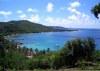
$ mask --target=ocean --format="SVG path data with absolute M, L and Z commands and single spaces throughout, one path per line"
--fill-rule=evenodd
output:
M 89 37 L 93 38 L 95 41 L 96 45 L 96 49 L 100 49 L 100 30 L 90 29 L 80 29 L 76 31 L 70 31 L 56 32 L 47 32 L 35 33 L 31 33 L 19 34 L 11 36 L 8 38 L 7 39 L 11 41 L 22 43 L 22 45 L 20 46 L 24 47 L 24 46 L 28 48 L 33 48 L 34 49 L 39 48 L 37 49 L 41 50 L 45 49 L 50 48 L 50 50 L 58 50 L 62 48 L 63 48 L 64 44 L 68 41 L 79 38 L 84 39 L 88 38 Z

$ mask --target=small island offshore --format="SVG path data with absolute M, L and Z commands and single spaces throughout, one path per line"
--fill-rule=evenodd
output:
M 65 20 L 62 21 L 64 22 L 58 21 L 60 19 L 56 19 L 54 20 L 50 18 L 49 19 L 51 23 L 54 22 L 53 24 L 59 24 L 59 22 L 61 22 L 60 25 L 58 26 L 47 25 L 35 23 L 34 22 L 29 20 L 30 19 L 26 19 L 26 15 L 24 13 L 24 15 L 20 17 L 24 17 L 24 19 L 18 20 L 13 20 L 4 22 L 4 20 L 0 18 L 0 61 L 0 71 L 100 71 L 100 29 L 94 28 L 91 29 L 86 27 L 86 29 L 81 28 L 82 26 L 81 27 L 69 28 L 67 28 L 60 26 L 62 24 L 64 25 Z M 92 17 L 87 17 L 84 13 L 84 15 L 75 9 L 80 6 L 80 2 L 78 1 L 74 1 L 76 2 L 71 3 L 69 8 L 67 9 L 72 12 L 70 13 L 75 13 L 75 15 L 67 19 L 67 23 L 69 23 L 73 21 L 72 17 L 73 19 L 74 17 L 74 22 L 76 19 L 76 15 L 78 19 L 79 17 L 81 18 L 76 21 L 76 24 L 77 22 L 79 27 L 79 20 L 82 23 L 84 23 L 83 18 L 84 17 L 88 18 L 85 21 Z M 91 11 L 97 19 L 98 20 L 99 20 L 100 10 L 100 3 L 98 3 L 99 1 L 97 0 L 98 5 L 94 3 L 94 5 Z M 5 13 L 5 17 L 7 20 L 7 16 L 6 15 L 10 15 L 11 14 L 10 12 L 6 13 L 3 10 L 2 12 L 0 8 L 0 15 L 2 14 L 4 15 Z M 48 12 L 50 13 L 53 9 L 53 5 L 54 4 L 50 3 L 48 4 L 49 8 Z M 33 13 L 38 11 L 34 9 L 28 9 L 28 11 Z M 22 11 L 18 11 L 19 14 L 22 14 Z M 61 8 L 62 11 L 65 8 Z M 35 17 L 35 21 L 37 18 L 38 17 Z M 21 4 L 18 1 L 19 5 Z M 4 2 L 1 0 L 2 3 L 1 4 Z M 43 15 L 42 11 L 41 9 L 41 12 Z M 100 24 L 97 26 L 96 26 L 97 28 Z M 79 16 L 82 15 L 82 19 L 81 16 Z M 10 8 L 9 6 L 8 9 Z

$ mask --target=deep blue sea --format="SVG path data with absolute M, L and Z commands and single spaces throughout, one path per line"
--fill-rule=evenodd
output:
M 40 51 L 41 50 L 49 48 L 52 50 L 57 50 L 63 47 L 65 43 L 66 42 L 73 39 L 79 38 L 86 39 L 88 37 L 90 37 L 94 39 L 96 43 L 96 49 L 100 49 L 100 30 L 92 30 L 94 29 L 91 30 L 87 29 L 89 30 L 84 29 L 86 30 L 81 30 L 83 29 L 76 31 L 71 31 L 57 32 L 47 32 L 37 33 L 33 33 L 19 34 L 11 36 L 7 39 L 12 40 L 14 40 L 12 41 L 23 43 L 22 46 L 24 46 L 30 48 L 36 49 L 37 47 Z

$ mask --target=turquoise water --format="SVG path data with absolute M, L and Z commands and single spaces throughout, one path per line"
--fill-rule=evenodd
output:
M 71 31 L 61 32 L 52 32 L 38 33 L 34 33 L 22 34 L 11 36 L 10 35 L 9 40 L 14 40 L 12 41 L 23 43 L 22 47 L 23 46 L 30 48 L 34 48 L 32 49 L 39 48 L 37 49 L 41 50 L 49 48 L 52 50 L 57 50 L 63 47 L 66 41 L 67 43 L 68 40 L 77 39 L 75 38 L 80 38 L 84 39 L 88 37 L 90 37 L 94 38 L 95 42 L 96 40 L 96 45 L 97 49 L 100 49 L 100 30 L 80 30 L 76 31 L 72 31 L 70 32 Z

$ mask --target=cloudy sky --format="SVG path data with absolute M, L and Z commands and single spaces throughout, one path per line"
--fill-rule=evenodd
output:
M 100 29 L 100 18 L 99 20 L 95 18 L 93 14 L 91 12 L 91 8 L 95 5 L 99 3 L 100 3 L 100 0 L 0 0 L 0 21 L 4 21 L 17 20 L 30 20 L 28 21 L 39 23 L 44 25 L 55 26 L 61 26 L 69 28 L 95 28 Z

